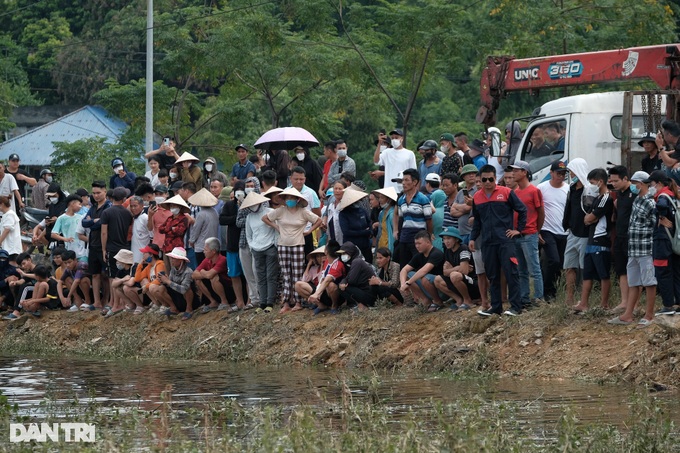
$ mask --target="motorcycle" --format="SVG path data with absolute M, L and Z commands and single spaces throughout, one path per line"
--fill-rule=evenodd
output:
M 39 209 L 31 207 L 26 206 L 22 211 L 22 216 L 24 221 L 22 227 L 22 242 L 29 244 L 32 244 L 32 236 L 34 228 L 48 216 L 48 210 Z

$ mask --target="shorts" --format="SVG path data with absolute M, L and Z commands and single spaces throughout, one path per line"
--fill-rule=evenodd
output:
M 106 272 L 109 278 L 113 279 L 114 277 L 115 279 L 117 272 L 118 274 L 117 264 L 117 260 L 114 258 L 117 253 L 118 252 L 108 252 L 107 250 L 107 267 Z
M 239 277 L 243 275 L 243 271 L 240 260 L 238 252 L 227 252 L 226 256 L 227 260 L 228 276 L 231 277 Z
M 650 256 L 636 257 L 628 257 L 627 269 L 628 283 L 629 287 L 634 287 L 638 286 L 649 287 L 657 285 L 657 281 L 655 275 L 655 270 L 653 264 L 653 259 L 651 255 Z
M 321 304 L 325 305 L 326 306 L 331 306 L 332 304 L 332 300 L 328 294 L 327 295 L 327 291 L 324 291 L 319 298 Z M 307 282 L 310 286 L 312 289 L 312 294 L 315 292 L 318 286 L 311 282 Z
M 61 303 L 59 299 L 55 299 L 51 298 L 46 302 L 42 302 L 40 305 L 45 308 L 51 310 L 55 310 L 61 307 Z
M 567 242 L 564 254 L 564 260 L 563 269 L 584 269 L 585 249 L 589 238 L 581 238 L 574 235 L 570 232 L 567 238 Z
M 168 286 L 164 286 L 172 299 L 173 303 L 179 312 L 183 312 L 186 311 L 187 307 L 185 295 L 175 290 Z M 192 285 L 188 291 L 193 290 L 193 283 Z
M 472 254 L 474 262 L 475 271 L 476 275 L 480 275 L 485 274 L 485 268 L 481 250 L 477 249 Z
M 477 280 L 471 279 L 472 280 L 464 279 L 467 289 L 470 298 L 474 300 L 474 299 L 478 299 L 482 296 L 479 289 Z M 448 289 L 452 291 L 461 296 L 462 296 L 451 280 L 450 277 L 442 276 L 445 282 Z
M 583 273 L 583 280 L 610 280 L 611 258 L 611 252 L 607 250 L 605 251 L 601 251 L 585 254 Z
M 419 288 L 428 299 L 433 300 L 433 298 L 428 291 L 423 288 L 422 283 L 422 279 L 426 279 L 427 280 L 433 285 L 434 285 L 434 281 L 436 277 L 436 275 L 432 274 L 427 274 L 420 279 L 416 281 L 416 283 Z M 414 275 L 415 275 L 415 271 L 410 271 L 407 275 L 409 279 Z
M 103 259 L 102 252 L 102 248 L 89 248 L 88 259 L 88 269 L 91 275 L 103 273 L 106 265 Z M 115 262 L 114 267 L 115 269 Z
M 628 256 L 628 238 L 616 237 L 612 250 L 612 259 L 615 272 L 617 276 L 622 276 L 627 274 Z

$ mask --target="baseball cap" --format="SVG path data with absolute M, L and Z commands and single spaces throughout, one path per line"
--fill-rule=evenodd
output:
M 240 144 L 236 146 L 235 149 L 237 151 L 241 148 L 242 148 L 247 151 L 249 151 L 248 147 L 244 144 Z
M 436 173 L 430 173 L 426 176 L 425 180 L 429 182 L 436 182 L 440 183 L 441 181 L 441 180 L 440 176 Z
M 638 142 L 638 146 L 642 146 L 644 142 L 651 142 L 655 143 L 656 138 L 656 134 L 649 132 L 647 132 Z
M 529 164 L 525 161 L 520 160 L 516 160 L 513 164 L 506 167 L 506 171 L 508 171 L 514 169 L 520 169 L 529 172 L 531 171 L 530 168 Z
M 75 191 L 75 194 L 81 197 L 88 196 L 89 196 L 89 194 L 87 190 L 83 188 L 80 188 Z
M 168 188 L 166 185 L 160 184 L 154 188 L 154 192 L 164 193 L 168 193 Z
M 557 161 L 553 162 L 550 168 L 550 171 L 567 172 L 568 170 L 567 166 L 566 165 L 563 161 Z
M 640 182 L 645 182 L 650 176 L 647 172 L 641 171 L 637 171 L 631 176 L 630 181 L 633 182 L 633 181 Z
M 11 153 L 8 159 L 10 161 L 16 160 L 19 161 L 20 159 L 19 155 L 15 153 Z
M 175 181 L 170 188 L 173 192 L 175 192 L 182 188 L 183 182 L 181 181 Z
M 440 140 L 444 140 L 452 142 L 455 140 L 453 134 L 449 133 L 445 133 L 440 136 Z
M 122 159 L 118 158 L 116 158 L 112 160 L 111 165 L 113 167 L 119 166 L 120 165 L 124 165 Z
M 646 180 L 645 180 L 641 182 L 647 183 L 651 183 L 651 182 L 667 184 L 669 181 L 669 179 L 665 172 L 661 170 L 654 170 L 649 176 Z
M 403 172 L 398 172 L 397 176 L 390 181 L 400 183 L 403 181 Z
M 391 130 L 389 134 L 390 135 L 391 135 L 395 134 L 403 137 L 404 134 L 402 129 L 398 128 Z

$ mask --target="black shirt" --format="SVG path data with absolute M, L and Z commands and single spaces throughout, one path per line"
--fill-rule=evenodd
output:
M 416 272 L 421 269 L 424 265 L 429 263 L 435 266 L 427 273 L 435 275 L 443 275 L 444 253 L 440 250 L 434 247 L 430 251 L 427 257 L 421 253 L 415 255 L 408 264 Z
M 474 275 L 474 261 L 471 253 L 468 248 L 466 244 L 460 244 L 457 250 L 455 251 L 448 249 L 445 250 L 444 254 L 446 262 L 450 263 L 453 268 L 457 267 L 463 262 L 467 261 L 469 264 L 469 270 L 468 275 Z
M 128 233 L 133 221 L 133 217 L 129 210 L 120 205 L 114 205 L 104 211 L 100 219 L 101 225 L 108 225 L 106 251 L 116 253 L 122 249 L 129 249 L 130 245 L 128 241 Z
M 632 210 L 632 206 L 636 196 L 629 188 L 623 192 L 619 192 L 616 201 L 615 229 L 617 237 L 622 238 L 627 238 L 628 236 L 629 223 Z
M 662 162 L 658 154 L 653 157 L 655 158 L 650 158 L 648 155 L 643 158 L 641 162 L 641 166 L 642 170 L 650 174 L 654 171 L 662 169 Z
M 585 212 L 583 210 L 581 200 L 583 192 L 583 186 L 579 189 L 576 188 L 576 184 L 575 183 L 570 186 L 567 202 L 565 206 L 565 212 L 563 220 L 563 227 L 565 231 L 570 230 L 577 237 L 584 238 L 588 237 L 589 229 L 584 223 Z
M 588 245 L 592 245 L 604 247 L 611 247 L 611 241 L 609 233 L 612 226 L 611 220 L 614 209 L 614 204 L 613 199 L 609 193 L 600 195 L 594 200 L 591 213 L 597 217 L 597 221 L 589 226 L 589 236 Z
M 27 182 L 18 178 L 17 179 L 17 174 L 19 174 L 30 177 L 30 175 L 26 172 L 20 169 L 17 170 L 17 172 L 11 172 L 8 167 L 7 169 L 6 167 L 6 172 L 12 175 L 15 179 L 17 183 L 20 195 L 22 198 L 25 197 L 25 188 L 27 184 Z

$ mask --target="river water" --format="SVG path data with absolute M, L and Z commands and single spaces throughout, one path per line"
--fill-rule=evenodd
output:
M 221 363 L 141 361 L 112 361 L 65 358 L 22 358 L 0 357 L 0 389 L 11 403 L 17 403 L 21 413 L 39 421 L 45 406 L 40 404 L 48 398 L 52 405 L 95 402 L 103 409 L 138 407 L 145 410 L 155 410 L 162 402 L 161 392 L 172 388 L 172 404 L 179 409 L 204 407 L 208 403 L 222 401 L 226 398 L 233 398 L 243 405 L 276 405 L 285 409 L 328 401 L 340 401 L 344 384 L 348 386 L 354 399 L 378 398 L 390 405 L 396 418 L 400 412 L 441 401 L 445 403 L 475 397 L 490 403 L 509 402 L 522 409 L 515 416 L 536 428 L 553 427 L 568 406 L 582 423 L 613 423 L 620 426 L 630 416 L 630 402 L 636 388 L 626 385 L 601 385 L 586 382 L 526 379 L 464 379 L 418 374 L 369 374 L 362 372 L 308 368 L 271 368 Z M 677 394 L 663 391 L 654 396 L 670 406 L 677 404 Z

